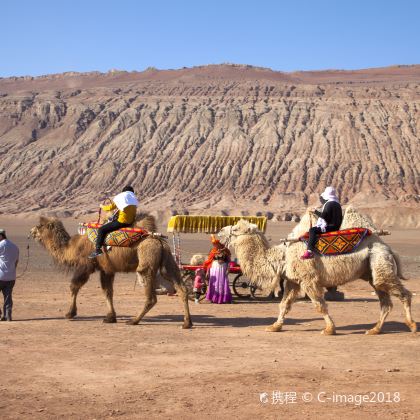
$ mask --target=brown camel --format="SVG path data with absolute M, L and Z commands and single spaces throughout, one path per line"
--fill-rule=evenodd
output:
M 75 235 L 70 237 L 60 220 L 53 218 L 41 217 L 38 225 L 31 229 L 30 235 L 45 247 L 58 265 L 73 272 L 70 288 L 71 292 L 71 301 L 69 310 L 65 316 L 70 319 L 77 315 L 76 301 L 79 290 L 88 280 L 92 273 L 99 270 L 101 286 L 106 296 L 108 311 L 104 323 L 116 323 L 116 314 L 113 304 L 113 285 L 116 272 L 136 272 L 143 280 L 145 290 L 146 300 L 143 310 L 136 316 L 126 323 L 133 325 L 138 324 L 147 312 L 156 304 L 157 300 L 155 289 L 156 283 L 156 276 L 158 272 L 173 285 L 180 296 L 184 306 L 184 319 L 183 328 L 190 328 L 192 324 L 189 311 L 187 292 L 178 267 L 174 259 L 169 246 L 163 239 L 156 237 L 146 237 L 131 248 L 115 247 L 110 252 L 92 260 L 87 257 L 93 251 L 94 246 L 85 235 Z M 156 232 L 155 220 L 151 215 L 146 215 L 136 223 L 136 227 L 141 227 L 151 232 Z

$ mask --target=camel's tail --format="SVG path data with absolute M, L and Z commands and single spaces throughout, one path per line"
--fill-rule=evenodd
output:
M 403 272 L 402 271 L 402 265 L 401 260 L 398 254 L 392 251 L 391 251 L 394 258 L 395 264 L 396 264 L 397 274 L 398 277 L 403 280 L 408 280 L 408 278 L 404 276 Z

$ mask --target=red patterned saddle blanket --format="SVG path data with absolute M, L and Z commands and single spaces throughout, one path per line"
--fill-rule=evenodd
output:
M 139 228 L 126 227 L 110 233 L 106 235 L 104 245 L 110 246 L 123 247 L 129 247 L 144 238 L 151 234 L 146 230 Z M 88 238 L 91 242 L 95 243 L 98 235 L 98 229 L 103 225 L 98 223 L 80 223 L 79 226 L 78 233 L 82 235 L 86 234 Z
M 353 228 L 342 230 L 329 232 L 319 235 L 315 247 L 317 252 L 322 255 L 330 256 L 350 253 L 356 250 L 366 236 L 370 236 L 372 232 L 368 229 L 364 228 Z M 309 236 L 308 232 L 299 238 L 301 241 L 308 242 Z

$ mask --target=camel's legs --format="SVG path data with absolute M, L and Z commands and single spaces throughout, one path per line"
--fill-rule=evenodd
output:
M 279 313 L 278 320 L 270 326 L 266 328 L 266 331 L 271 332 L 276 332 L 281 331 L 284 321 L 285 316 L 290 310 L 293 303 L 298 296 L 300 290 L 300 286 L 298 284 L 290 282 L 291 281 L 286 281 L 285 290 L 284 288 L 283 297 L 279 305 Z
M 379 289 L 400 299 L 404 307 L 405 311 L 406 323 L 412 332 L 417 332 L 417 326 L 412 318 L 411 311 L 411 292 L 406 289 L 401 282 L 401 281 L 397 276 L 395 272 L 395 262 L 391 256 L 387 258 L 379 259 L 372 258 L 371 263 L 372 277 L 373 279 L 372 284 L 375 289 Z
M 178 267 L 175 262 L 168 246 L 162 241 L 154 239 L 150 239 L 143 242 L 138 248 L 139 264 L 137 271 L 143 280 L 146 299 L 144 307 L 141 313 L 126 323 L 134 325 L 138 323 L 152 307 L 156 304 L 157 300 L 155 289 L 157 272 L 159 269 L 163 277 L 172 283 L 179 294 L 184 304 L 184 321 L 183 328 L 190 328 L 192 325 L 189 309 L 187 292 L 182 280 Z M 142 255 L 147 255 L 151 258 L 145 259 Z
M 71 296 L 69 309 L 65 316 L 66 318 L 70 319 L 74 318 L 77 314 L 77 296 L 81 287 L 88 281 L 91 271 L 87 270 L 76 270 L 73 275 L 70 286 Z
M 147 312 L 149 312 L 157 302 L 157 299 L 155 289 L 155 284 L 154 280 L 156 276 L 156 272 L 154 276 L 149 267 L 140 273 L 140 274 L 144 282 L 144 288 L 145 292 L 146 300 L 143 310 L 135 317 L 126 322 L 130 325 L 137 325 Z
M 326 328 L 322 332 L 322 334 L 329 335 L 335 335 L 335 326 L 333 321 L 328 313 L 328 308 L 326 303 L 323 297 L 323 288 L 314 286 L 305 287 L 302 283 L 302 288 L 311 300 L 315 306 L 318 312 L 322 314 L 326 323 Z
M 106 273 L 101 271 L 100 274 L 100 278 L 101 286 L 106 298 L 108 310 L 107 314 L 103 321 L 103 322 L 108 323 L 116 323 L 116 313 L 113 304 L 113 285 L 115 274 Z
M 404 307 L 406 319 L 406 325 L 410 328 L 411 332 L 415 333 L 417 331 L 417 327 L 416 323 L 413 319 L 411 313 L 411 299 L 412 295 L 411 292 L 406 289 L 401 283 L 400 279 L 396 278 L 396 280 L 390 287 L 390 293 L 400 299 Z
M 161 275 L 168 281 L 173 284 L 177 293 L 180 297 L 184 307 L 184 322 L 182 328 L 185 329 L 191 328 L 193 324 L 192 323 L 189 309 L 188 294 L 185 285 L 182 280 L 178 280 L 176 275 L 175 280 L 168 274 L 163 270 L 161 270 Z
M 380 303 L 381 312 L 380 314 L 380 318 L 376 325 L 371 329 L 366 331 L 366 334 L 372 335 L 379 334 L 381 331 L 386 318 L 391 311 L 392 307 L 392 302 L 389 294 L 387 291 L 381 290 L 376 287 L 370 282 L 376 293 L 379 299 Z

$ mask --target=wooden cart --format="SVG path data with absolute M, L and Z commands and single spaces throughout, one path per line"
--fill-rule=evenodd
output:
M 173 253 L 176 261 L 181 271 L 183 279 L 188 288 L 190 300 L 194 300 L 193 287 L 195 270 L 204 267 L 199 265 L 193 266 L 182 262 L 181 242 L 180 233 L 192 233 L 215 234 L 219 232 L 223 227 L 236 224 L 241 218 L 257 225 L 262 232 L 266 231 L 267 218 L 263 216 L 213 216 L 203 215 L 199 216 L 183 215 L 178 215 L 170 218 L 167 229 L 167 233 L 172 233 Z M 232 262 L 229 265 L 229 274 L 233 276 L 230 284 L 235 295 L 242 298 L 256 297 L 260 293 L 258 289 L 251 285 L 242 272 L 240 266 Z M 200 299 L 204 299 L 205 293 L 202 294 Z M 207 289 L 205 284 L 204 289 Z

